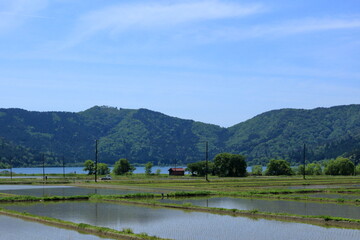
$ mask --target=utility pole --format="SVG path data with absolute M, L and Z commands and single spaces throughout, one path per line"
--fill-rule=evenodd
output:
M 63 174 L 63 178 L 65 178 L 65 167 L 64 156 L 62 156 L 62 160 Z
M 206 172 L 205 177 L 206 175 L 206 181 L 209 182 L 208 177 L 208 141 L 206 141 L 206 147 L 205 151 L 206 149 L 205 153 L 206 151 L 205 157 L 206 163 L 206 167 L 205 172 L 206 170 L 205 174 Z
M 306 173 L 305 169 L 306 165 L 306 144 L 304 144 L 303 149 L 303 178 L 305 181 L 306 177 L 306 175 L 305 177 Z
M 43 180 L 47 180 L 45 178 L 45 157 L 43 152 L 42 157 L 42 161 L 43 175 Z
M 12 158 L 10 158 L 10 177 L 12 181 L 12 174 L 13 176 L 12 171 Z
M 97 169 L 98 155 L 98 140 L 95 140 L 95 182 L 97 182 Z

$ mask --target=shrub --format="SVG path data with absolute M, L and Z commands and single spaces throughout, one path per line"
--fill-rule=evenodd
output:
M 273 159 L 272 161 L 271 159 L 268 165 L 267 164 L 266 175 L 272 176 L 283 175 L 292 175 L 293 173 L 293 172 L 290 166 L 289 162 L 288 162 L 285 160 L 278 160 Z
M 326 164 L 325 170 L 325 174 L 328 175 L 352 175 L 354 172 L 355 168 L 354 164 L 347 158 L 339 157 L 337 159 L 328 161 Z
M 214 170 L 215 174 L 221 177 L 245 177 L 247 172 L 246 169 L 247 165 L 245 159 L 245 157 L 239 154 L 221 153 L 217 155 L 216 155 L 214 159 Z

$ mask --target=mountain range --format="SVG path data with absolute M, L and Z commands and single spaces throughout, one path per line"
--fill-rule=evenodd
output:
M 157 112 L 145 109 L 126 109 L 103 106 L 96 106 L 81 112 L 38 112 L 12 108 L 8 109 L 0 109 L 0 159 L 2 163 L 10 164 L 14 167 L 27 166 L 40 166 L 44 163 L 48 166 L 59 166 L 64 162 L 68 165 L 81 165 L 86 159 L 95 159 L 95 140 L 98 140 L 98 161 L 111 164 L 121 158 L 128 158 L 130 162 L 142 164 L 150 161 L 156 164 L 185 164 L 205 159 L 205 141 L 209 144 L 209 159 L 222 152 L 228 152 L 242 154 L 247 157 L 248 164 L 266 164 L 270 159 L 281 158 L 288 160 L 293 164 L 301 163 L 303 147 L 306 143 L 306 160 L 310 162 L 333 158 L 342 155 L 349 156 L 360 150 L 360 105 L 349 105 L 326 108 L 318 108 L 310 110 L 298 109 L 283 109 L 266 112 L 228 128 L 224 128 L 216 125 L 173 117 Z

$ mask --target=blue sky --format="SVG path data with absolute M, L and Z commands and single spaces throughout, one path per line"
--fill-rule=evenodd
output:
M 311 108 L 360 103 L 360 2 L 356 0 L 307 0 L 291 1 L 287 0 L 247 1 L 215 0 L 170 1 L 72 0 L 0 0 L 0 108 L 21 108 L 38 111 L 81 111 L 96 105 L 105 105 L 124 108 L 146 108 L 177 117 L 221 125 L 227 127 L 248 119 L 268 110 L 284 108 Z

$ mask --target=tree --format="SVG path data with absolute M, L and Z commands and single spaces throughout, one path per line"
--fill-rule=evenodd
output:
M 99 163 L 98 165 L 97 163 L 97 174 L 100 175 L 105 175 L 110 173 L 110 170 L 107 164 L 103 163 Z
M 262 166 L 260 165 L 254 165 L 252 168 L 252 175 L 259 176 L 263 175 L 262 174 Z
M 84 171 L 88 171 L 88 175 L 91 175 L 95 173 L 95 165 L 93 161 L 91 160 L 86 160 L 84 164 L 83 172 Z
M 122 175 L 126 173 L 132 173 L 136 168 L 131 165 L 128 160 L 123 158 L 117 161 L 114 166 L 113 173 L 116 175 Z
M 348 158 L 339 157 L 334 160 L 331 160 L 326 163 L 325 172 L 326 175 L 350 175 L 354 174 L 355 167 L 353 162 L 348 159 Z
M 190 163 L 188 164 L 186 170 L 187 171 L 191 173 L 192 175 L 205 176 L 206 174 L 206 161 L 198 161 L 200 162 Z M 213 172 L 214 164 L 213 162 L 209 162 L 208 160 L 207 172 L 208 174 Z
M 266 173 L 266 175 L 272 176 L 283 175 L 292 175 L 293 173 L 293 172 L 290 166 L 289 162 L 288 162 L 285 160 L 278 160 L 272 159 L 267 166 Z
M 246 169 L 247 165 L 245 159 L 245 157 L 239 154 L 221 153 L 217 155 L 216 155 L 214 159 L 214 170 L 215 174 L 221 177 L 245 177 L 246 175 Z
M 311 163 L 306 165 L 306 175 L 322 175 L 322 168 L 320 164 L 316 163 Z
M 356 170 L 355 171 L 358 176 L 360 173 L 360 165 L 359 163 L 356 167 Z
M 146 162 L 145 169 L 145 173 L 146 175 L 150 175 L 151 174 L 151 170 L 153 166 L 153 163 L 152 162 L 148 162 L 147 164 Z

